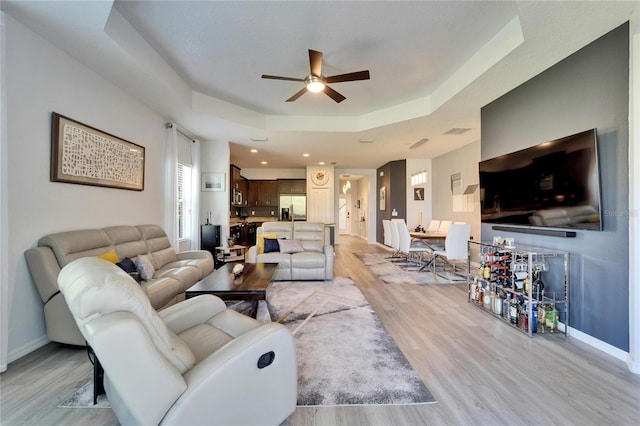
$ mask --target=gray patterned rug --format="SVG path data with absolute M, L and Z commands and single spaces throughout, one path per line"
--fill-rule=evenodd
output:
M 260 303 L 256 319 L 266 322 L 272 320 L 286 325 L 294 334 L 298 363 L 298 406 L 339 405 L 405 405 L 437 402 L 388 334 L 360 291 L 350 278 L 336 277 L 332 282 L 274 282 L 269 289 L 267 296 L 268 304 Z M 91 379 L 61 403 L 58 407 L 81 408 L 110 408 L 106 395 L 100 395 L 97 406 L 92 401 L 93 385 Z M 242 312 L 248 307 L 246 303 L 231 303 L 229 307 Z
M 294 334 L 298 361 L 298 406 L 331 405 L 368 405 L 389 404 L 404 405 L 436 402 L 433 397 L 386 331 L 360 291 L 351 279 L 338 277 L 331 282 L 277 282 L 272 284 L 267 295 L 269 311 L 272 320 L 286 325 Z
M 429 285 L 466 284 L 465 274 L 467 267 L 466 262 L 460 262 L 456 264 L 456 268 L 457 274 L 452 273 L 450 266 L 447 271 L 442 271 L 442 267 L 440 261 L 438 264 L 438 274 L 433 273 L 431 267 L 428 267 L 426 271 L 417 272 L 418 267 L 416 264 L 409 264 L 405 262 L 396 262 L 389 258 L 390 253 L 354 253 L 372 273 L 376 275 L 384 282 L 388 284 L 406 284 Z

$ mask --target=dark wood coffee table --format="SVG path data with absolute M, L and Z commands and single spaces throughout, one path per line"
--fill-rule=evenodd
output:
M 266 291 L 277 268 L 278 263 L 246 263 L 242 274 L 238 277 L 234 277 L 232 270 L 234 265 L 230 264 L 225 264 L 197 283 L 185 291 L 185 298 L 188 298 L 204 294 L 212 294 L 217 296 L 224 300 L 252 301 L 252 317 L 256 317 L 258 304 L 259 300 L 266 300 Z

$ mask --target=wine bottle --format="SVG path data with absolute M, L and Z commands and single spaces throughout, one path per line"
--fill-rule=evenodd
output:
M 518 308 L 517 299 L 514 294 L 513 296 L 509 307 L 509 314 L 510 322 L 515 325 L 517 325 Z

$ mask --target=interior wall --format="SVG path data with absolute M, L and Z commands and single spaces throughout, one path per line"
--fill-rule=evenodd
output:
M 475 241 L 480 239 L 480 221 L 479 198 L 474 193 L 473 211 L 454 211 L 453 204 L 453 197 L 451 187 L 451 175 L 461 173 L 463 192 L 466 186 L 479 183 L 478 164 L 480 160 L 480 140 L 448 153 L 432 159 L 433 179 L 433 207 L 432 211 L 433 219 L 458 221 L 471 224 L 471 235 Z
M 298 169 L 270 169 L 248 168 L 243 168 L 241 171 L 241 175 L 247 179 L 252 180 L 258 180 L 265 179 L 263 180 L 280 179 L 306 179 L 306 169 L 302 168 Z
M 42 302 L 30 277 L 23 254 L 25 250 L 35 246 L 39 238 L 50 233 L 75 229 L 104 227 L 114 225 L 153 223 L 163 224 L 164 165 L 165 123 L 164 119 L 6 14 L 6 90 L 8 161 L 8 236 L 7 283 L 11 305 L 8 342 L 9 362 L 47 343 L 43 314 Z M 143 192 L 53 182 L 49 182 L 51 130 L 51 111 L 59 113 L 145 147 L 145 187 Z
M 376 228 L 376 241 L 383 244 L 383 231 L 382 220 L 401 219 L 407 219 L 407 201 L 406 187 L 407 185 L 406 160 L 398 160 L 389 162 L 377 169 L 377 189 L 375 202 L 377 215 Z M 384 190 L 385 201 L 381 202 L 382 187 Z
M 629 25 L 624 25 L 614 30 L 483 108 L 481 112 L 482 128 L 482 146 L 481 159 L 487 159 L 592 128 L 597 128 L 602 202 L 603 231 L 577 231 L 577 238 L 562 238 L 493 231 L 491 224 L 482 224 L 482 238 L 490 241 L 494 235 L 514 237 L 517 245 L 523 244 L 567 251 L 570 255 L 569 281 L 570 313 L 570 327 L 622 351 L 629 351 L 629 168 L 628 164 L 629 62 Z
M 432 159 L 406 159 L 406 189 L 407 205 L 406 209 L 407 213 L 406 222 L 409 229 L 412 230 L 420 225 L 426 228 L 432 219 L 432 210 L 433 206 L 432 191 L 433 180 Z M 423 171 L 427 171 L 427 179 L 426 183 L 414 186 L 416 187 L 411 186 L 411 174 Z M 424 196 L 422 200 L 416 200 L 415 191 L 418 188 L 424 188 L 423 194 Z
M 216 141 L 205 141 L 201 143 L 201 156 L 200 160 L 202 173 L 225 173 L 225 191 L 205 191 L 200 193 L 200 207 L 198 223 L 205 224 L 210 212 L 211 214 L 211 224 L 220 225 L 221 241 L 226 241 L 229 234 L 230 212 L 230 165 L 229 161 L 230 155 L 230 150 L 228 142 Z

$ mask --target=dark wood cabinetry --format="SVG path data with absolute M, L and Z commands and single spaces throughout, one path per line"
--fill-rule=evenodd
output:
M 260 180 L 252 180 L 248 182 L 248 190 L 249 194 L 248 199 L 248 207 L 277 207 L 279 202 L 278 195 L 278 181 Z
M 278 190 L 279 194 L 306 194 L 306 180 L 302 179 L 278 179 Z
M 230 167 L 230 204 L 233 206 L 238 206 L 240 207 L 249 205 L 248 204 L 247 196 L 249 191 L 247 178 L 246 179 L 240 175 L 241 169 L 236 166 L 232 164 Z

